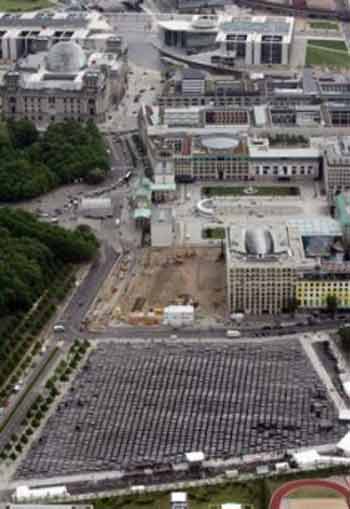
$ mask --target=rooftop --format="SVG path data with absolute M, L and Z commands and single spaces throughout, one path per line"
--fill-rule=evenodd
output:
M 172 208 L 169 207 L 165 208 L 154 207 L 152 210 L 152 224 L 155 223 L 162 223 L 166 224 L 167 223 L 171 223 L 173 220 L 173 212 Z
M 275 159 L 280 159 L 281 157 L 300 158 L 311 159 L 320 157 L 320 151 L 318 147 L 311 146 L 307 147 L 303 147 L 296 145 L 274 145 L 271 147 L 269 140 L 265 138 L 254 139 L 250 138 L 248 142 L 248 149 L 250 157 L 258 159 L 259 157 L 264 159 L 267 157 Z
M 350 194 L 345 192 L 338 194 L 335 199 L 337 216 L 342 226 L 350 226 Z
M 263 17 L 248 19 L 232 19 L 232 21 L 228 21 L 224 22 L 220 25 L 221 30 L 225 32 L 236 32 L 249 33 L 253 34 L 255 33 L 280 35 L 286 35 L 290 32 L 292 18 L 287 18 L 286 22 L 279 19 L 273 19 L 263 16 Z
M 241 224 L 236 223 L 230 226 L 227 233 L 227 251 L 228 263 L 233 265 L 245 263 L 256 264 L 266 263 L 277 264 L 283 263 L 292 265 L 304 263 L 305 259 L 304 249 L 301 237 L 297 229 L 283 224 L 263 224 L 265 225 L 251 223 Z

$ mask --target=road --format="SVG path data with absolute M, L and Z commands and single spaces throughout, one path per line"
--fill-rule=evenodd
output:
M 87 337 L 86 333 L 81 333 L 80 329 L 85 316 L 97 294 L 112 268 L 119 258 L 120 253 L 116 253 L 114 249 L 108 244 L 102 244 L 100 254 L 95 260 L 91 266 L 88 273 L 76 290 L 64 312 L 61 320 L 65 326 L 65 331 L 63 338 L 67 341 L 74 341 L 78 336 L 83 337 Z
M 60 355 L 60 351 L 53 345 L 42 357 L 36 368 L 29 377 L 27 383 L 27 388 L 30 388 L 28 392 L 24 388 L 24 393 L 20 394 L 15 403 L 19 405 L 13 408 L 9 408 L 9 412 L 4 415 L 3 426 L 5 423 L 5 428 L 0 432 L 0 451 L 8 443 L 13 433 L 17 433 L 22 421 L 36 398 L 41 393 L 40 388 L 42 383 L 56 362 Z M 10 417 L 11 426 L 6 425 L 7 419 Z

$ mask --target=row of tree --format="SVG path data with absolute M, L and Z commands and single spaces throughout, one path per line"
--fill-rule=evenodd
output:
M 91 259 L 97 251 L 98 243 L 88 227 L 81 227 L 74 231 L 69 231 L 55 225 L 50 225 L 39 221 L 30 213 L 5 207 L 0 210 L 0 317 L 27 311 L 49 285 L 52 280 L 67 263 L 77 263 Z
M 51 124 L 44 133 L 39 133 L 36 128 L 30 121 L 22 120 L 17 122 L 11 122 L 0 125 L 0 156 L 1 160 L 0 171 L 0 201 L 13 201 L 29 199 L 49 191 L 57 186 L 71 183 L 78 179 L 83 179 L 86 183 L 96 184 L 104 180 L 109 170 L 109 160 L 105 144 L 101 134 L 93 122 L 83 124 L 73 121 L 68 121 L 63 123 Z

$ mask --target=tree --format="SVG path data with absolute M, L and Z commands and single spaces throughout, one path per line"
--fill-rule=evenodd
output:
M 106 171 L 99 168 L 94 168 L 96 169 L 92 169 L 86 176 L 84 180 L 87 184 L 92 185 L 97 185 L 101 183 L 105 180 L 106 176 Z
M 338 330 L 338 331 L 342 344 L 343 348 L 346 350 L 350 350 L 350 327 L 346 326 L 342 327 Z
M 90 180 L 92 184 L 100 182 L 106 175 L 109 170 L 109 159 L 105 143 L 100 132 L 94 124 L 90 122 L 85 125 L 73 121 L 49 125 L 48 129 L 40 136 L 35 127 L 31 122 L 23 120 L 18 122 L 9 122 L 0 129 L 0 155 L 1 159 L 0 176 L 1 183 L 0 192 L 0 201 L 13 201 L 35 197 L 52 189 L 56 186 L 69 183 L 81 178 Z
M 15 122 L 9 122 L 9 127 L 10 137 L 14 146 L 17 148 L 23 148 L 31 145 L 38 140 L 38 132 L 34 124 L 27 120 L 22 120 Z
M 328 294 L 326 298 L 326 302 L 327 310 L 329 313 L 335 314 L 338 308 L 338 300 L 335 294 Z

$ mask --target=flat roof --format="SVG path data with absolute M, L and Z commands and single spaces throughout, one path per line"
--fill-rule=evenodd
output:
M 341 224 L 346 226 L 350 225 L 350 195 L 346 193 L 340 193 L 335 198 L 337 214 L 339 218 Z
M 185 453 L 186 460 L 189 462 L 197 462 L 204 461 L 205 457 L 203 452 L 199 451 L 197 452 L 193 452 Z M 191 306 L 192 308 L 193 310 L 193 306 Z M 189 306 L 184 306 L 187 307 Z
M 171 495 L 171 502 L 174 503 L 178 502 L 183 503 L 185 503 L 187 500 L 187 493 L 185 492 L 172 492 Z
M 151 210 L 149 209 L 143 208 L 139 208 L 134 210 L 134 219 L 145 218 L 150 218 L 151 216 Z
M 220 29 L 227 33 L 228 32 L 256 33 L 267 34 L 282 35 L 286 35 L 290 32 L 291 21 L 282 21 L 265 17 L 260 20 L 252 19 L 253 20 L 237 19 L 233 19 L 232 21 L 228 21 L 224 22 L 220 25 Z
M 152 183 L 151 188 L 152 191 L 176 191 L 176 183 L 174 182 L 170 183 Z
M 287 222 L 289 226 L 297 227 L 299 231 L 302 236 L 338 236 L 342 234 L 340 222 L 330 217 L 326 217 L 318 216 L 312 217 L 304 216 L 306 217 L 289 218 Z
M 259 159 L 265 159 L 269 158 L 274 159 L 281 159 L 281 157 L 286 157 L 298 159 L 312 159 L 320 157 L 320 149 L 313 147 L 305 147 L 307 148 L 299 147 L 269 147 L 265 149 L 250 143 L 248 146 L 249 154 L 252 158 Z
M 168 223 L 172 222 L 173 218 L 173 212 L 171 208 L 169 207 L 164 208 L 154 207 L 152 210 L 152 223 Z

